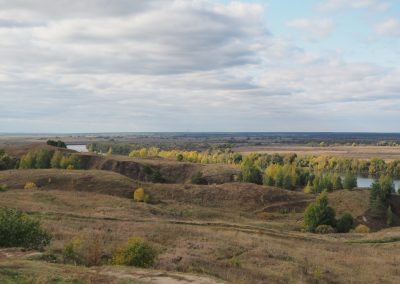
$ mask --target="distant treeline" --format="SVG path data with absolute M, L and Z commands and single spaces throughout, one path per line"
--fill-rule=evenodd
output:
M 86 146 L 89 152 L 106 153 L 111 153 L 121 155 L 127 155 L 132 151 L 141 147 L 135 144 L 114 143 L 106 143 L 100 142 L 98 143 L 93 143 L 89 144 Z
M 57 147 L 62 148 L 67 148 L 67 147 L 66 143 L 60 140 L 54 141 L 56 140 L 48 140 L 46 144 L 48 145 Z
M 323 156 L 304 156 L 300 157 L 295 154 L 263 154 L 253 153 L 246 156 L 247 159 L 252 161 L 256 167 L 264 172 L 270 164 L 277 165 L 290 165 L 299 168 L 308 170 L 310 172 L 318 172 L 337 173 L 342 174 L 349 173 L 366 176 L 373 176 L 378 177 L 382 175 L 387 175 L 396 178 L 400 178 L 400 160 L 396 160 L 388 162 L 384 160 L 380 159 L 363 160 L 354 158 Z M 178 151 L 180 150 L 164 151 L 154 147 L 133 150 L 128 156 L 145 158 L 148 157 L 161 157 L 181 161 L 208 164 L 215 163 L 238 164 L 242 164 L 243 156 L 239 153 L 235 153 L 229 149 L 208 151 L 201 152 L 195 151 Z

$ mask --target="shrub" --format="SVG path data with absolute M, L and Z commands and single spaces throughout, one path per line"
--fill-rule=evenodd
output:
M 309 205 L 306 209 L 304 213 L 304 222 L 305 226 L 308 231 L 314 232 L 316 228 L 320 225 L 328 225 L 335 226 L 335 213 L 334 209 L 328 206 L 328 200 L 327 196 L 325 192 L 322 192 L 319 196 L 315 202 Z
M 63 253 L 64 262 L 72 262 L 76 265 L 81 264 L 82 262 L 82 257 L 79 251 L 82 243 L 82 239 L 76 237 L 66 244 L 64 248 Z
M 354 233 L 368 233 L 370 232 L 370 228 L 368 226 L 362 224 L 358 225 L 354 230 L 351 231 Z
M 134 192 L 133 197 L 134 201 L 139 202 L 144 202 L 146 197 L 145 197 L 146 195 L 144 189 L 141 187 L 137 188 Z
M 76 265 L 96 266 L 102 264 L 103 248 L 103 244 L 100 236 L 96 235 L 94 235 L 85 238 L 81 237 L 77 237 L 68 242 L 64 248 L 63 255 L 64 263 L 69 263 L 71 262 Z
M 204 178 L 202 172 L 198 171 L 199 172 L 195 172 L 192 176 L 191 178 L 191 182 L 192 184 L 196 184 L 203 185 L 208 184 L 207 180 Z
M 40 222 L 31 218 L 27 215 L 19 210 L 13 209 L 0 209 L 0 247 L 22 247 L 30 249 L 41 249 L 50 243 L 51 237 L 48 233 L 41 229 Z
M 320 225 L 315 229 L 315 233 L 322 234 L 328 234 L 335 233 L 335 229 L 332 226 L 328 225 Z
M 141 267 L 148 267 L 153 265 L 156 256 L 156 252 L 143 238 L 137 237 L 131 237 L 125 245 L 121 246 L 115 253 L 113 256 L 112 263 L 115 265 L 125 265 Z
M 308 182 L 303 191 L 305 192 L 303 193 L 312 193 L 312 188 L 310 182 Z
M 240 259 L 236 256 L 233 256 L 229 261 L 230 265 L 234 267 L 240 267 L 241 265 Z
M 6 184 L 0 184 L 0 193 L 2 191 L 6 191 L 8 187 L 7 186 Z
M 31 190 L 36 189 L 38 188 L 36 184 L 33 182 L 27 182 L 24 187 L 24 189 Z
M 337 222 L 337 226 L 336 227 L 338 232 L 341 233 L 345 233 L 349 232 L 352 228 L 354 224 L 354 220 L 353 216 L 349 213 L 345 213 Z

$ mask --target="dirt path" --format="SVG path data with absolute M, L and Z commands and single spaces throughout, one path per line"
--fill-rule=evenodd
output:
M 107 268 L 99 270 L 99 274 L 119 279 L 130 279 L 144 282 L 144 283 L 167 284 L 220 284 L 227 283 L 220 280 L 213 279 L 206 277 L 188 274 L 175 273 L 169 272 L 150 270 L 138 269 L 106 267 Z

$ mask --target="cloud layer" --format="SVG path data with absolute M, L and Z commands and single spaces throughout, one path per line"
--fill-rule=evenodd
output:
M 27 132 L 164 131 L 396 131 L 399 113 L 394 106 L 400 103 L 399 70 L 370 63 L 350 63 L 335 54 L 322 55 L 308 50 L 269 29 L 266 25 L 267 11 L 263 5 L 234 2 L 227 4 L 205 1 L 156 1 L 106 0 L 52 1 L 48 0 L 28 1 L 19 0 L 9 1 L 0 0 L 0 104 L 5 107 L 0 113 L 0 132 L 22 131 Z M 287 25 L 306 32 L 314 39 L 324 38 L 335 28 L 330 20 L 318 19 L 295 19 Z M 378 25 L 376 29 L 380 34 L 396 33 L 396 23 L 389 22 Z M 354 7 L 372 7 L 383 1 L 352 1 Z M 339 5 L 342 1 L 328 1 L 325 5 Z

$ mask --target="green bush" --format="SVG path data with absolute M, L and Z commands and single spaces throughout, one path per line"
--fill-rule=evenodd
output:
M 6 191 L 8 187 L 7 186 L 6 184 L 0 184 L 0 193 L 2 191 Z
M 338 232 L 341 233 L 346 233 L 350 231 L 354 225 L 354 220 L 353 216 L 349 213 L 345 213 L 337 222 L 337 226 L 336 227 Z
M 357 187 L 357 177 L 354 175 L 350 173 L 347 173 L 344 178 L 343 183 L 343 187 L 344 189 L 348 189 L 350 190 L 356 187 Z
M 328 234 L 335 233 L 335 229 L 332 226 L 328 225 L 320 225 L 315 229 L 315 233 L 322 234 Z
M 40 222 L 31 218 L 27 215 L 19 210 L 13 209 L 0 209 L 0 247 L 22 247 L 30 249 L 41 249 L 50 243 L 51 237 L 48 233 L 41 229 Z
M 113 256 L 112 263 L 115 265 L 124 265 L 140 267 L 149 267 L 153 265 L 156 256 L 156 252 L 143 238 L 137 237 L 130 238 L 126 244 L 122 246 L 117 250 Z

